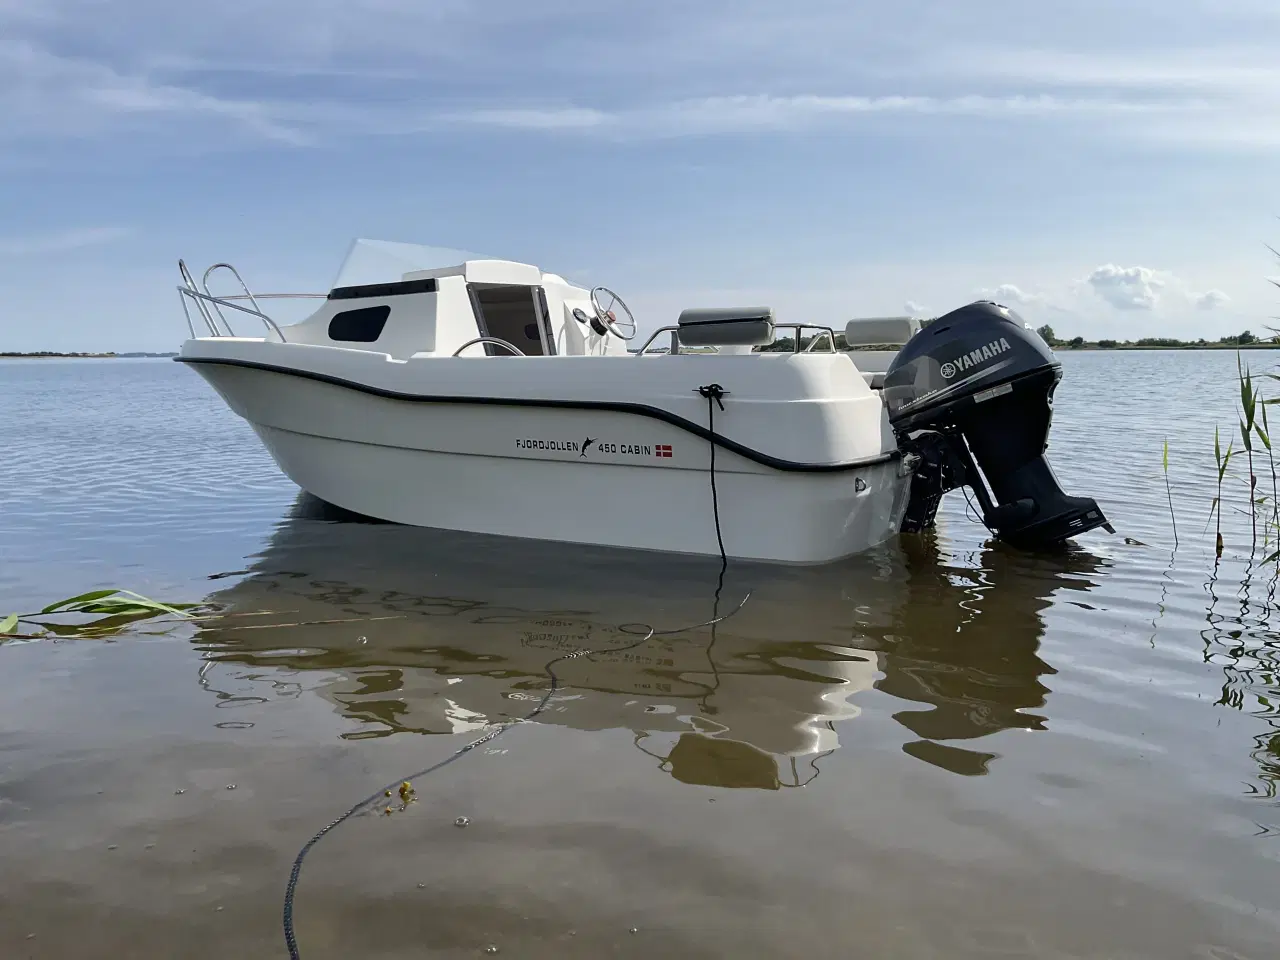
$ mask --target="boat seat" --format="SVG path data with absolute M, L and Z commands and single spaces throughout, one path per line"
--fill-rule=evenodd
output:
M 680 343 L 685 346 L 702 347 L 763 346 L 773 342 L 775 333 L 773 312 L 771 307 L 750 307 L 746 308 L 705 308 L 687 309 L 681 312 L 677 321 L 677 330 Z
M 920 321 L 912 316 L 891 317 L 856 318 L 847 322 L 845 333 L 846 341 L 850 347 L 881 346 L 902 346 L 921 329 Z

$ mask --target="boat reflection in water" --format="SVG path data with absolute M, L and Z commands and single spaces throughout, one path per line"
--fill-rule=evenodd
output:
M 912 734 L 907 753 L 959 773 L 982 773 L 996 754 L 962 749 L 938 741 L 970 740 L 1010 728 L 1043 729 L 1049 665 L 1038 656 L 1043 611 L 1057 589 L 1086 589 L 1098 561 L 1077 549 L 1045 559 L 995 548 L 976 556 L 972 565 L 942 560 L 933 538 L 907 537 L 837 564 L 807 569 L 731 563 L 717 602 L 718 561 L 535 542 L 520 542 L 364 521 L 303 496 L 242 580 L 208 598 L 228 615 L 203 625 L 196 639 L 205 656 L 201 682 L 229 703 L 297 695 L 301 689 L 322 697 L 353 725 L 344 738 L 383 737 L 398 733 L 455 734 L 528 715 L 547 690 L 546 662 L 585 647 L 598 652 L 555 664 L 562 685 L 536 722 L 587 731 L 630 730 L 637 748 L 677 780 L 694 784 L 772 789 L 806 784 L 820 773 L 822 758 L 838 747 L 838 723 L 853 719 L 882 693 L 934 707 L 895 715 Z M 641 641 L 645 623 L 663 631 L 732 611 L 749 589 L 751 601 L 724 623 Z
M 908 599 L 894 610 L 890 628 L 882 629 L 877 618 L 855 624 L 852 645 L 877 656 L 883 675 L 876 683 L 877 690 L 921 706 L 893 714 L 915 738 L 902 745 L 906 753 L 959 774 L 982 774 L 999 753 L 956 747 L 944 741 L 972 741 L 1012 729 L 1046 730 L 1049 678 L 1056 672 L 1040 650 L 1045 627 L 1043 613 L 1056 601 L 1088 605 L 1083 595 L 1095 587 L 1105 561 L 1074 545 L 1060 552 L 1038 554 L 1013 551 L 995 541 L 990 548 L 944 560 L 931 536 L 902 539 L 900 576 L 909 584 Z

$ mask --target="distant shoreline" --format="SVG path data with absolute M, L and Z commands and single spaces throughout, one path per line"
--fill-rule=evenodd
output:
M 1238 344 L 1212 343 L 1201 344 L 1187 343 L 1175 345 L 1129 344 L 1118 344 L 1114 346 L 1101 346 L 1087 343 L 1079 346 L 1074 346 L 1064 343 L 1055 344 L 1052 348 L 1055 352 L 1094 351 L 1119 351 L 1152 350 L 1156 351 L 1185 350 L 1197 351 L 1208 350 L 1237 350 L 1280 349 L 1280 343 L 1268 342 L 1264 343 Z
M 79 352 L 66 353 L 45 351 L 29 352 L 8 352 L 0 351 L 0 359 L 118 359 L 141 358 L 168 358 L 178 356 L 176 352 L 163 353 L 141 352 L 126 352 L 122 353 L 112 352 L 99 353 Z
M 1103 351 L 1200 351 L 1280 349 L 1280 342 L 1260 342 L 1245 344 L 1215 343 L 1147 344 L 1123 343 L 1100 345 L 1096 342 L 1077 345 L 1061 342 L 1052 345 L 1054 352 Z M 12 352 L 0 351 L 0 359 L 114 359 L 169 358 L 178 356 L 178 352 L 105 352 L 101 353 L 83 352 Z M 856 353 L 862 350 L 887 349 L 861 346 L 856 348 L 845 348 L 842 352 Z

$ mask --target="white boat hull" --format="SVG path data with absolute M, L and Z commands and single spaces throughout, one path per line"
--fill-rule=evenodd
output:
M 715 508 L 726 553 L 729 557 L 785 563 L 824 563 L 861 552 L 897 534 L 911 483 L 895 454 L 881 451 L 878 427 L 870 431 L 877 451 L 848 469 L 806 471 L 773 468 L 720 446 L 715 450 L 715 503 L 711 495 L 711 442 L 661 418 L 614 410 L 413 401 L 356 389 L 320 375 L 304 375 L 228 358 L 225 341 L 219 354 L 192 364 L 251 425 L 284 473 L 306 492 L 344 509 L 396 523 L 513 537 L 690 554 L 719 555 Z M 817 430 L 842 439 L 840 416 L 880 417 L 878 397 L 825 398 L 830 407 L 809 408 L 806 421 L 773 423 L 775 450 L 799 443 L 816 410 L 824 419 Z M 655 361 L 621 358 L 578 362 L 607 365 L 625 376 L 674 368 L 684 357 Z M 558 361 L 549 358 L 525 363 L 478 359 L 470 369 L 510 374 Z M 679 396 L 685 412 L 706 417 L 705 400 Z M 803 412 L 797 403 L 776 405 L 779 416 Z M 734 357 L 709 361 L 723 377 Z M 454 371 L 462 361 L 434 361 L 440 371 Z M 734 417 L 727 414 L 715 427 L 728 433 Z M 742 361 L 759 365 L 773 361 L 744 357 Z
M 253 425 L 282 471 L 305 491 L 344 509 L 397 523 L 534 539 L 697 554 L 719 554 L 708 472 L 511 459 L 499 465 L 480 457 L 357 443 Z M 718 472 L 717 491 L 721 532 L 728 557 L 812 564 L 858 553 L 893 536 L 905 505 L 905 485 L 894 462 L 883 462 L 852 473 L 807 475 Z M 446 500 L 422 495 L 423 491 L 450 491 Z M 657 504 L 646 511 L 638 504 Z

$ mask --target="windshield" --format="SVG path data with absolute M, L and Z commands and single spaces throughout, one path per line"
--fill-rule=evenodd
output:
M 360 238 L 353 242 L 332 286 L 340 287 L 401 281 L 405 273 L 458 265 L 466 261 L 486 258 L 470 252 L 448 248 L 390 241 L 385 241 Z

